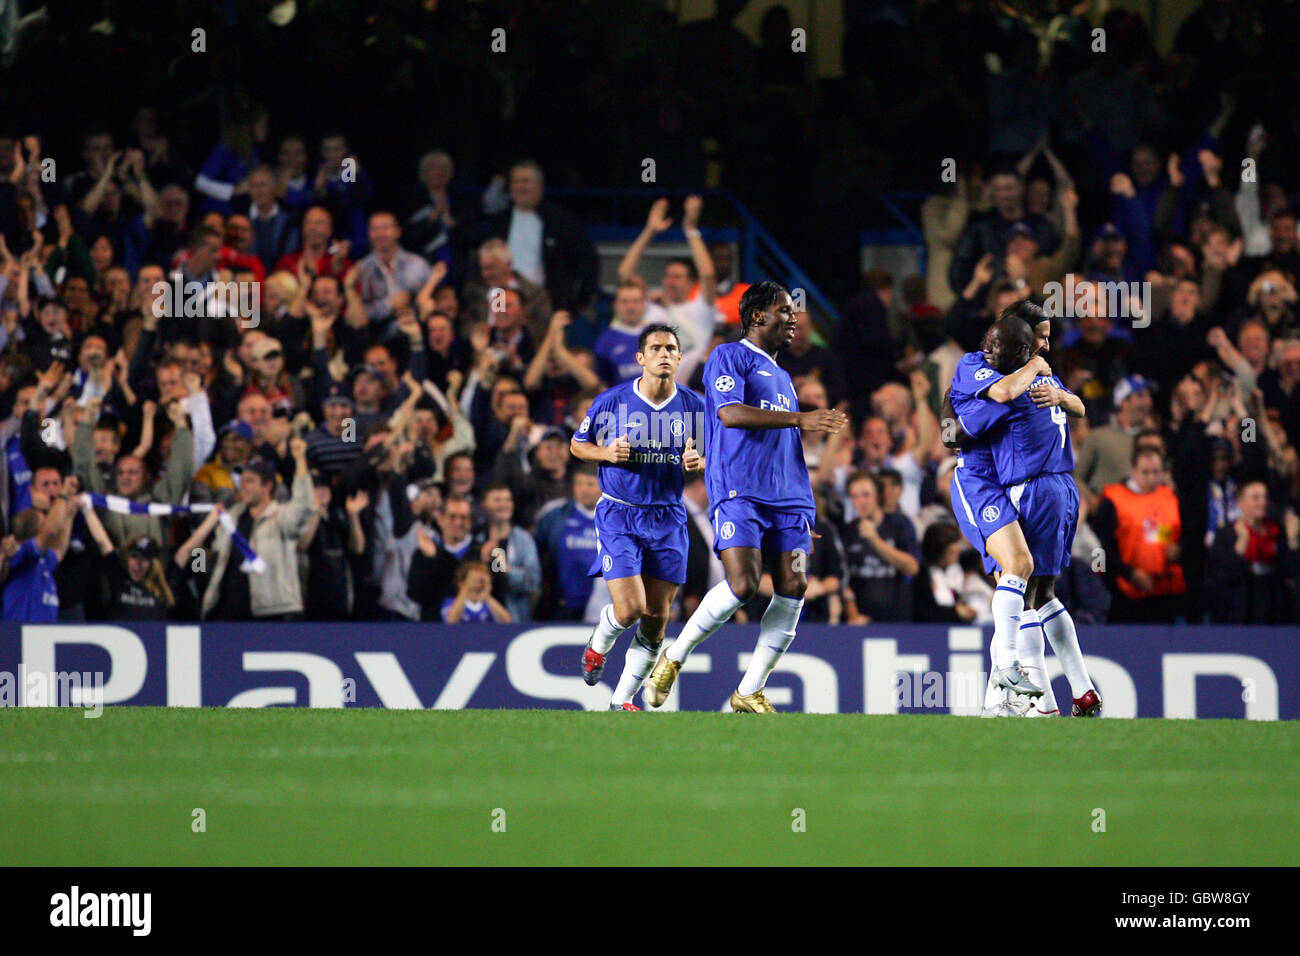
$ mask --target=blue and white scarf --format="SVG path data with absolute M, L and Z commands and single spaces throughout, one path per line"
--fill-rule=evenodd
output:
M 136 502 L 123 496 L 88 493 L 88 497 L 94 506 L 114 513 L 166 517 L 210 512 L 214 506 L 210 503 L 198 503 L 191 505 L 175 505 L 154 502 L 150 503 Z M 256 553 L 248 541 L 238 530 L 235 519 L 228 512 L 223 512 L 218 519 L 244 557 L 239 569 L 246 573 L 264 573 L 267 565 Z

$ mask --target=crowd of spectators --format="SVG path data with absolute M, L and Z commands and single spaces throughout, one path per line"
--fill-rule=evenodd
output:
M 734 247 L 700 240 L 701 200 L 649 202 L 644 228 L 618 265 L 616 285 L 598 289 L 598 256 L 581 217 L 547 196 L 543 164 L 519 159 L 476 187 L 441 148 L 408 156 L 408 184 L 377 176 L 358 139 L 332 128 L 309 139 L 269 107 L 232 107 L 198 155 L 175 149 L 159 110 L 142 106 L 123 129 L 88 128 L 53 177 L 43 136 L 21 127 L 0 138 L 0 490 L 5 620 L 272 619 L 463 621 L 585 620 L 608 600 L 602 581 L 586 576 L 595 548 L 596 471 L 570 458 L 567 440 L 600 390 L 636 375 L 635 334 L 646 323 L 666 320 L 680 330 L 685 357 L 678 381 L 696 388 L 709 349 L 739 335 L 736 276 Z M 955 459 L 943 445 L 942 396 L 956 363 L 1006 305 L 1033 296 L 1054 316 L 1049 364 L 1089 410 L 1072 428 L 1082 506 L 1073 562 L 1057 589 L 1078 620 L 1272 622 L 1297 619 L 1300 512 L 1300 233 L 1288 196 L 1289 118 L 1244 105 L 1204 62 L 1225 5 L 1208 2 L 1178 40 L 1215 112 L 1197 127 L 1150 77 L 1151 51 L 1123 45 L 1136 18 L 1108 19 L 1115 59 L 1032 61 L 999 70 L 984 107 L 1002 118 L 978 163 L 962 161 L 921 207 L 928 266 L 923 275 L 869 271 L 832 328 L 801 312 L 795 342 L 779 359 L 795 378 L 801 408 L 842 406 L 853 425 L 839 436 L 804 436 L 819 511 L 805 617 L 826 622 L 986 621 L 990 585 L 953 523 L 949 484 Z M 720 577 L 702 480 L 686 486 L 691 552 L 678 612 L 684 616 Z M 645 251 L 677 221 L 690 253 L 649 267 Z M 1023 93 L 1051 73 L 1070 95 L 1070 115 Z M 597 297 L 609 300 L 614 317 L 593 337 L 573 334 L 597 316 Z M 731 35 L 723 17 L 698 33 Z M 829 223 L 818 241 L 841 238 Z

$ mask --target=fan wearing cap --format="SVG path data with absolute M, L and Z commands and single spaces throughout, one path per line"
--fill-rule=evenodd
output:
M 322 413 L 321 423 L 306 436 L 308 447 L 308 459 L 311 466 L 320 470 L 321 474 L 329 479 L 341 472 L 362 454 L 364 437 L 353 415 L 354 407 L 350 389 L 341 383 L 331 386 L 321 405 Z
M 568 497 L 567 467 L 569 435 L 561 428 L 552 426 L 544 429 L 528 446 L 526 465 L 517 453 L 510 450 L 508 442 L 498 455 L 493 478 L 516 490 L 518 523 L 525 527 L 532 527 L 538 510 L 549 501 Z
M 234 420 L 222 427 L 217 448 L 212 458 L 199 469 L 195 476 L 195 484 L 204 486 L 215 496 L 229 501 L 238 486 L 238 476 L 252 456 L 254 435 L 252 427 L 245 422 Z
M 258 456 L 249 461 L 241 474 L 238 502 L 229 509 L 237 529 L 266 566 L 261 573 L 244 573 L 230 533 L 224 525 L 218 529 L 214 542 L 217 558 L 202 602 L 203 617 L 227 620 L 269 619 L 297 619 L 303 612 L 297 543 L 312 516 L 313 502 L 312 485 L 307 462 L 305 439 L 295 436 L 288 441 L 295 468 L 289 501 L 277 502 L 273 497 L 278 475 L 278 463 Z
M 1142 376 L 1134 375 L 1121 379 L 1112 392 L 1114 410 L 1108 423 L 1090 430 L 1079 446 L 1075 471 L 1076 479 L 1090 496 L 1090 508 L 1094 508 L 1103 489 L 1108 485 L 1124 481 L 1129 475 L 1135 437 L 1154 425 L 1150 385 Z
M 300 378 L 290 375 L 286 367 L 283 345 L 277 339 L 270 337 L 256 339 L 249 349 L 251 365 L 244 394 L 254 393 L 262 395 L 271 403 L 273 410 L 285 410 L 292 414 L 295 410 L 303 408 L 305 401 L 305 391 Z
M 1045 255 L 1041 248 L 1039 235 L 1030 225 L 1023 221 L 1012 224 L 1005 235 L 1004 271 L 1014 283 L 1025 283 L 1034 295 L 1041 294 L 1046 283 L 1062 281 L 1070 268 L 1077 262 L 1081 248 L 1079 223 L 1077 218 L 1078 196 L 1071 186 L 1061 190 L 1060 201 L 1064 216 L 1065 229 L 1061 244 L 1054 252 Z
M 116 552 L 119 560 L 110 565 L 110 588 L 114 620 L 165 620 L 175 601 L 172 591 L 168 584 L 158 542 L 147 536 L 141 536 L 132 541 L 123 549 Z
M 1070 303 L 1076 320 L 1075 328 L 1067 329 L 1061 339 L 1061 357 L 1056 366 L 1065 385 L 1079 396 L 1089 408 L 1089 422 L 1102 425 L 1113 387 L 1135 366 L 1133 343 L 1126 337 L 1130 334 L 1116 328 L 1114 320 L 1108 313 L 1109 300 L 1106 291 L 1095 283 L 1085 280 L 1076 280 L 1072 288 L 1074 301 Z

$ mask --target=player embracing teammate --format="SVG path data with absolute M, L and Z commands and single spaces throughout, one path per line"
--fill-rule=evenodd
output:
M 1074 716 L 1100 716 L 1101 701 L 1087 673 L 1072 618 L 1054 593 L 1055 580 L 1068 564 L 1078 518 L 1078 493 L 1072 477 L 1074 465 L 1068 420 L 1084 416 L 1084 404 L 1055 377 L 1042 354 L 1050 349 L 1050 322 L 1039 306 L 1023 300 L 1007 308 L 988 331 L 982 350 L 966 354 L 959 362 L 944 410 L 958 425 L 948 444 L 961 449 L 952 480 L 953 509 L 963 533 L 984 558 L 985 571 L 999 576 L 992 604 L 994 619 L 991 671 L 984 712 L 986 716 L 1014 715 L 1051 716 L 1059 713 L 1046 672 L 1044 637 L 1050 641 L 1072 687 Z

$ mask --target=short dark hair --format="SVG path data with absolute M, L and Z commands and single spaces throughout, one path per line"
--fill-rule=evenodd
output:
M 474 455 L 467 451 L 457 451 L 448 456 L 443 463 L 444 474 L 449 471 L 453 461 L 462 458 L 466 459 L 470 462 L 472 467 L 474 466 Z
M 680 265 L 686 268 L 690 276 L 693 281 L 698 281 L 699 275 L 698 270 L 693 260 L 688 257 L 674 257 L 668 260 L 667 265 Z
M 1131 458 L 1131 465 L 1136 465 L 1141 458 L 1150 455 L 1159 458 L 1162 466 L 1165 464 L 1165 454 L 1159 450 L 1148 445 L 1140 445 L 1135 441 Z
M 922 539 L 921 549 L 923 564 L 931 566 L 937 565 L 947 548 L 961 538 L 961 533 L 957 527 L 943 522 L 935 522 L 928 527 Z
M 215 228 L 204 225 L 200 225 L 192 229 L 188 237 L 187 246 L 188 250 L 193 250 L 197 249 L 209 238 L 214 238 L 221 242 L 221 235 Z
M 40 512 L 32 508 L 28 508 L 18 513 L 13 519 L 10 530 L 13 536 L 20 542 L 35 537 L 44 519 Z
M 780 300 L 781 296 L 788 295 L 787 290 L 777 282 L 768 280 L 756 284 L 749 287 L 742 296 L 739 305 L 742 333 L 747 333 L 753 322 L 753 313 L 758 312 L 763 312 Z
M 887 482 L 903 486 L 903 479 L 900 472 L 891 468 L 882 468 L 876 474 L 880 484 Z
M 485 486 L 480 495 L 480 501 L 484 501 L 491 492 L 503 490 L 509 492 L 514 498 L 514 492 L 510 485 L 503 481 L 494 481 Z
M 1049 319 L 1042 307 L 1028 299 L 1022 299 L 1006 307 L 999 316 L 1000 319 L 1011 318 L 1019 318 L 1027 324 L 1031 330 L 1038 324 Z
M 650 335 L 664 333 L 671 334 L 674 338 L 680 351 L 681 347 L 680 336 L 676 328 L 663 323 L 654 323 L 644 327 L 638 336 L 637 351 L 641 353 L 645 352 L 645 346 Z

